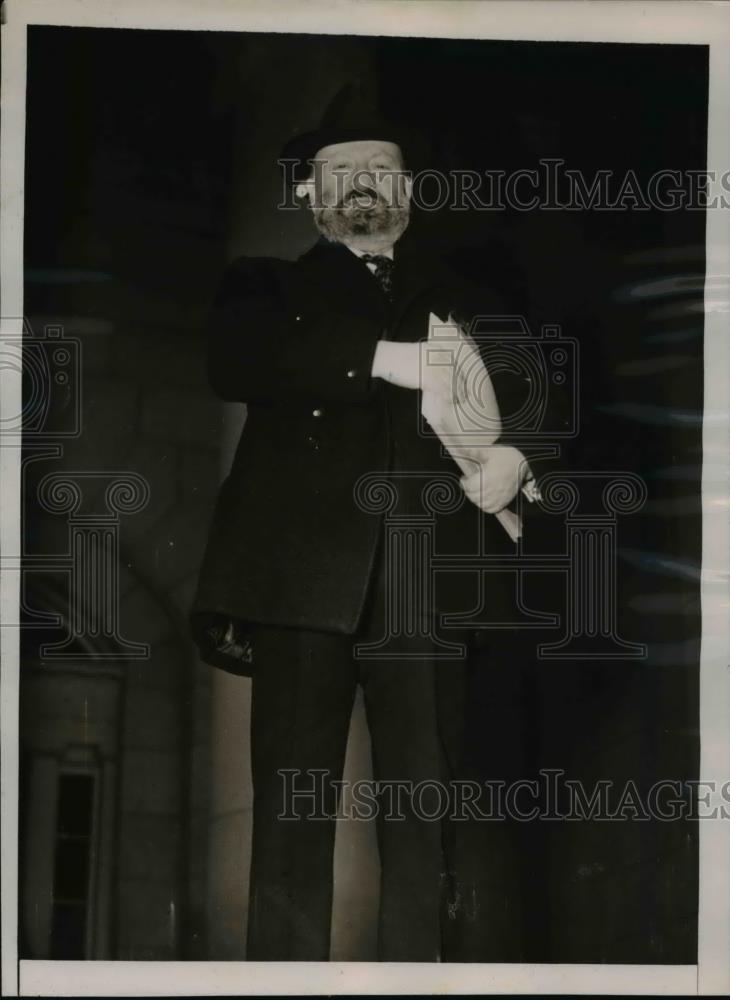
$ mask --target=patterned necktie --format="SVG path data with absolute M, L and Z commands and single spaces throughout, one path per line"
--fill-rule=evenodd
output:
M 374 275 L 379 282 L 384 292 L 390 300 L 392 297 L 392 274 L 394 263 L 389 257 L 382 255 L 363 254 L 360 259 L 367 264 L 373 264 L 375 268 Z

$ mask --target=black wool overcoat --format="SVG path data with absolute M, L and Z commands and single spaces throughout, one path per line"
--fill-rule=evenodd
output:
M 355 498 L 356 485 L 366 474 L 394 470 L 443 474 L 458 483 L 459 471 L 420 418 L 420 394 L 369 377 L 378 340 L 425 340 L 430 311 L 442 318 L 474 308 L 472 293 L 444 267 L 396 245 L 391 302 L 365 264 L 346 247 L 321 240 L 295 262 L 264 258 L 238 258 L 226 273 L 213 308 L 209 348 L 209 377 L 214 392 L 224 400 L 246 402 L 249 411 L 231 469 L 220 490 L 191 615 L 192 628 L 205 660 L 230 669 L 238 669 L 211 649 L 211 623 L 264 624 L 354 634 L 361 619 L 379 546 L 382 515 L 365 509 Z M 470 545 L 477 529 L 494 550 L 511 546 L 501 527 L 465 499 L 459 511 L 449 517 L 446 545 Z M 498 300 L 488 288 L 478 289 L 480 310 L 499 313 Z M 401 502 L 418 506 L 423 483 L 414 476 L 414 495 Z

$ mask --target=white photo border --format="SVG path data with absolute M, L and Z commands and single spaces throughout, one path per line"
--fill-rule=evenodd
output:
M 441 37 L 551 41 L 697 44 L 710 46 L 708 170 L 721 174 L 730 164 L 730 4 L 686 0 L 653 3 L 562 0 L 256 0 L 116 0 L 5 0 L 2 30 L 2 127 L 0 151 L 0 290 L 3 318 L 3 334 L 23 316 L 23 254 L 26 27 L 32 24 L 87 27 Z M 675 994 L 721 995 L 730 991 L 730 821 L 704 820 L 700 825 L 698 965 L 437 965 L 373 963 L 87 962 L 17 961 L 18 747 L 19 639 L 17 627 L 0 627 L 0 676 L 2 900 L 2 995 L 47 996 L 447 993 Z M 703 474 L 702 633 L 700 674 L 701 779 L 721 785 L 730 779 L 730 346 L 727 321 L 730 310 L 730 210 L 719 208 L 707 211 L 705 314 L 705 389 L 703 443 Z M 5 438 L 0 449 L 0 553 L 19 553 L 20 501 L 20 443 Z M 17 578 L 4 568 L 0 578 L 0 625 L 18 620 Z M 20 412 L 20 375 L 4 378 L 0 416 Z

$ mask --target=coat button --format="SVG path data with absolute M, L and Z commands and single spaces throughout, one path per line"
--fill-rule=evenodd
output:
M 294 320 L 298 322 L 301 321 L 301 315 L 296 315 Z
M 311 435 L 307 437 L 307 442 L 314 450 L 318 450 L 320 445 L 319 439 Z
M 355 369 L 351 369 L 347 371 L 347 377 L 351 379 L 356 377 L 357 373 Z
M 312 411 L 312 416 L 316 418 L 320 418 L 323 414 L 323 410 L 318 408 L 317 408 Z

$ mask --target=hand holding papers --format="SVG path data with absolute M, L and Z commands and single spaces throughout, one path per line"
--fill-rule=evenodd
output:
M 502 429 L 499 408 L 490 377 L 477 347 L 471 338 L 451 317 L 445 322 L 430 314 L 428 341 L 422 345 L 422 414 L 464 474 L 461 482 L 467 498 L 486 512 L 494 514 L 514 542 L 521 536 L 521 519 L 506 508 L 518 492 L 529 473 L 526 461 L 517 449 L 497 444 Z
M 502 429 L 499 407 L 489 374 L 474 341 L 451 317 L 445 322 L 430 313 L 427 341 L 410 343 L 380 341 L 377 346 L 371 373 L 401 387 L 422 390 L 421 413 L 464 474 L 461 484 L 468 499 L 487 513 L 494 514 L 513 540 L 521 535 L 521 519 L 507 508 L 529 475 L 529 467 L 518 449 L 498 444 Z

